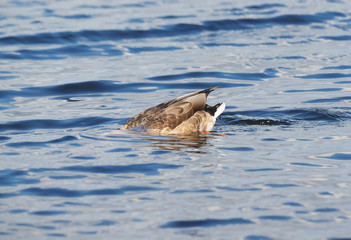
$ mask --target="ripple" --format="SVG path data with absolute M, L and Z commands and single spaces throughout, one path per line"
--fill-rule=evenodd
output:
M 280 221 L 287 221 L 292 219 L 293 218 L 289 216 L 279 215 L 268 215 L 264 216 L 260 216 L 259 219 L 264 220 Z
M 186 73 L 179 74 L 165 75 L 146 78 L 149 80 L 159 81 L 180 80 L 192 78 L 212 78 L 227 79 L 246 80 L 257 81 L 261 81 L 264 79 L 277 77 L 274 73 L 267 74 L 269 73 L 239 73 L 217 72 L 188 72 Z
M 34 168 L 27 170 L 30 172 L 36 172 L 59 171 L 63 171 L 80 172 L 91 173 L 114 174 L 137 173 L 141 173 L 147 175 L 159 175 L 159 169 L 176 169 L 184 167 L 184 165 L 163 164 L 159 163 L 144 163 L 146 164 L 141 164 L 119 165 L 106 165 L 86 166 L 78 165 L 62 167 L 63 168 Z
M 69 157 L 73 159 L 84 160 L 92 160 L 96 159 L 96 157 L 88 156 L 71 156 Z
M 248 191 L 259 191 L 263 189 L 254 187 L 250 188 L 241 188 L 225 187 L 219 186 L 215 188 L 222 190 L 237 192 Z
M 119 56 L 123 55 L 127 52 L 129 53 L 138 54 L 144 52 L 171 51 L 181 50 L 183 48 L 177 47 L 154 47 L 150 46 L 140 47 L 130 47 L 126 46 L 123 50 L 116 49 L 114 45 L 103 44 L 95 45 L 83 45 L 73 45 L 55 48 L 45 49 L 22 49 L 14 51 L 8 52 L 4 51 L 0 53 L 0 59 L 17 60 L 56 60 L 65 59 L 71 57 L 77 58 L 80 57 L 92 57 L 101 56 L 106 57 Z M 4 76 L 4 79 L 9 79 L 14 77 L 8 76 L 9 77 Z
M 146 175 L 159 175 L 159 169 L 175 169 L 183 167 L 183 165 L 177 165 L 153 163 L 148 164 L 134 164 L 122 166 L 102 165 L 104 166 L 71 166 L 59 168 L 32 168 L 27 171 L 21 170 L 14 170 L 10 169 L 6 170 L 0 170 L 0 185 L 5 186 L 16 186 L 20 184 L 35 184 L 40 183 L 40 179 L 29 179 L 21 176 L 28 176 L 30 172 L 34 173 L 39 172 L 68 171 L 75 172 L 82 172 L 104 174 L 115 174 L 136 173 L 140 173 Z M 128 186 L 120 188 L 112 189 L 82 190 L 71 190 L 63 188 L 29 188 L 21 190 L 20 193 L 0 193 L 0 198 L 7 198 L 22 195 L 52 196 L 75 197 L 80 197 L 90 195 L 116 195 L 123 194 L 130 191 L 155 191 L 166 190 L 162 188 L 142 187 L 136 186 Z M 51 176 L 52 179 L 74 179 L 87 177 L 83 175 L 77 175 L 73 176 Z
M 265 28 L 270 27 L 273 25 L 281 25 L 285 26 L 290 25 L 310 25 L 316 23 L 322 23 L 342 17 L 346 17 L 343 13 L 337 12 L 328 12 L 330 11 L 311 14 L 288 14 L 266 18 L 252 18 L 230 19 L 202 21 L 202 24 L 180 23 L 165 26 L 158 28 L 154 28 L 143 30 L 135 30 L 131 29 L 123 30 L 91 30 L 56 32 L 39 33 L 34 35 L 21 35 L 0 37 L 0 45 L 27 44 L 27 45 L 38 44 L 67 44 L 78 43 L 82 41 L 98 42 L 99 41 L 119 41 L 127 39 L 161 38 L 166 37 L 172 37 L 193 34 L 198 34 L 204 32 L 242 30 L 258 28 Z M 324 39 L 339 40 L 349 40 L 349 36 L 345 36 L 331 37 L 325 36 Z
M 327 154 L 316 156 L 318 158 L 324 158 L 334 160 L 339 160 L 346 161 L 351 160 L 351 153 L 347 152 L 341 152 L 337 153 L 333 153 Z
M 106 123 L 112 121 L 112 118 L 96 117 L 86 117 L 80 118 L 61 120 L 45 119 L 38 119 L 18 121 L 8 122 L 0 125 L 0 131 L 15 130 L 23 130 L 46 129 L 58 129 L 75 128 L 92 126 L 101 124 Z M 52 143 L 62 142 L 70 140 L 74 140 L 75 137 L 71 136 L 66 136 L 60 139 L 52 140 Z M 50 142 L 45 142 L 48 143 Z
M 60 16 L 60 17 L 68 19 L 88 19 L 92 18 L 92 16 L 87 14 L 76 14 L 74 15 L 70 15 Z
M 245 169 L 246 172 L 258 172 L 273 171 L 280 171 L 284 169 L 278 168 L 258 168 L 256 169 Z
M 274 238 L 266 237 L 268 236 L 256 235 L 249 235 L 251 236 L 247 236 L 246 235 L 245 240 L 274 240 Z
M 229 219 L 214 219 L 194 220 L 189 220 L 171 221 L 159 227 L 164 228 L 182 228 L 201 227 L 214 227 L 219 225 L 222 226 L 228 225 L 247 224 L 251 224 L 255 223 L 250 220 L 245 219 L 241 218 L 233 218 Z
M 297 207 L 302 207 L 305 206 L 297 202 L 285 202 L 282 204 L 286 206 Z
M 61 237 L 65 238 L 68 236 L 66 234 L 58 233 L 48 233 L 50 234 L 46 234 L 46 236 L 51 237 L 56 237 L 54 238 Z
M 85 235 L 93 235 L 97 234 L 97 231 L 77 231 L 78 234 Z
M 239 120 L 235 122 L 235 125 L 253 125 L 270 126 L 289 125 L 291 125 L 292 124 L 287 121 L 284 121 L 268 119 L 246 119 L 244 120 Z
M 16 186 L 20 184 L 35 184 L 40 183 L 40 180 L 38 179 L 26 178 L 26 176 L 30 176 L 29 175 L 28 171 L 20 170 L 6 169 L 4 170 L 0 170 L 0 186 Z
M 108 220 L 101 220 L 97 222 L 93 225 L 96 226 L 109 226 L 116 225 L 117 223 L 116 221 Z
M 331 238 L 326 239 L 328 240 L 350 240 L 351 238 L 349 237 L 333 237 Z
M 304 90 L 291 90 L 283 91 L 287 93 L 292 93 L 307 92 L 331 92 L 340 91 L 344 89 L 342 88 L 322 88 L 318 89 Z
M 252 5 L 245 7 L 246 9 L 257 10 L 264 10 L 274 8 L 280 7 L 278 8 L 285 7 L 287 6 L 283 4 L 273 3 L 264 3 L 266 4 Z
M 272 109 L 264 110 L 236 111 L 234 112 L 224 112 L 220 117 L 221 121 L 229 125 L 263 125 L 272 126 L 279 125 L 291 125 L 295 122 L 307 121 L 317 121 L 336 122 L 351 119 L 351 112 L 347 111 L 338 111 L 320 108 L 312 108 L 310 109 L 298 109 L 276 110 L 270 110 Z
M 322 196 L 334 196 L 334 194 L 326 191 L 324 192 L 319 192 L 318 194 Z
M 305 60 L 308 58 L 301 56 L 285 56 L 283 57 L 276 57 L 276 59 L 280 59 L 293 60 L 302 60 L 300 59 Z M 295 42 L 294 44 L 296 44 Z
M 85 178 L 88 176 L 82 175 L 76 175 L 70 176 L 60 175 L 58 176 L 49 176 L 50 179 L 61 180 L 76 179 L 80 179 Z
M 45 49 L 34 50 L 30 49 L 23 49 L 12 52 L 0 52 L 0 59 L 19 60 L 52 60 L 65 59 L 69 57 L 80 57 L 103 56 L 118 56 L 123 55 L 123 51 L 115 49 L 113 45 L 98 45 L 94 46 L 82 45 L 74 45 L 70 46 L 66 46 L 57 48 Z
M 351 35 L 341 35 L 337 36 L 325 36 L 319 37 L 326 40 L 341 41 L 350 41 L 351 39 Z
M 18 223 L 14 225 L 17 225 L 15 226 L 23 227 L 27 227 L 34 228 L 42 230 L 54 230 L 57 228 L 53 226 L 43 225 L 36 225 L 29 223 Z M 34 213 L 33 215 L 35 215 Z M 40 215 L 39 213 L 38 215 Z M 53 215 L 55 215 L 54 213 Z
M 265 141 L 272 142 L 275 141 L 284 141 L 282 139 L 272 138 L 264 138 L 260 140 Z
M 70 141 L 78 140 L 76 137 L 72 136 L 64 136 L 64 137 L 52 140 L 40 142 L 26 141 L 22 142 L 18 142 L 10 143 L 6 144 L 6 146 L 15 148 L 32 147 L 48 147 L 49 144 L 55 144 L 64 143 Z
M 131 53 L 136 53 L 136 54 L 144 52 L 148 52 L 165 51 L 169 52 L 173 51 L 180 50 L 183 48 L 177 47 L 127 47 L 128 51 Z
M 0 136 L 0 142 L 4 142 L 9 140 L 12 138 L 5 136 Z
M 338 82 L 334 82 L 334 84 L 350 84 L 351 82 L 351 81 L 336 81 Z
M 202 43 L 198 45 L 200 48 L 207 47 L 218 47 L 225 46 L 238 47 L 242 47 L 251 46 L 255 44 L 241 43 L 216 43 L 212 42 L 210 43 Z M 264 45 L 263 43 L 262 45 Z
M 314 210 L 314 212 L 322 212 L 324 213 L 337 212 L 340 210 L 336 208 L 332 208 L 326 207 L 328 208 L 319 208 Z
M 39 211 L 36 211 L 29 213 L 33 215 L 46 216 L 52 216 L 65 214 L 69 213 L 68 211 L 64 211 L 50 210 L 43 210 Z
M 122 195 L 129 192 L 136 192 L 159 191 L 163 191 L 168 189 L 163 188 L 159 188 L 139 186 L 125 186 L 118 188 L 105 188 L 90 190 L 72 190 L 64 188 L 29 188 L 20 190 L 19 195 L 23 196 L 24 195 L 34 196 L 49 197 L 61 197 L 72 198 L 88 196 L 112 195 Z
M 165 16 L 158 17 L 158 18 L 163 19 L 174 19 L 189 18 L 196 18 L 196 15 L 178 15 L 180 16 L 176 15 L 169 15 Z
M 99 81 L 90 81 L 50 86 L 34 87 L 23 88 L 19 91 L 9 90 L 0 90 L 0 100 L 3 99 L 9 101 L 16 97 L 31 97 L 64 96 L 68 99 L 73 95 L 75 96 L 85 94 L 108 93 L 112 92 L 115 93 L 121 92 L 126 93 L 131 92 L 135 93 L 154 92 L 160 89 L 203 89 L 215 86 L 213 82 L 201 82 L 179 83 L 153 83 L 149 82 L 129 83 L 122 84 L 114 81 L 101 80 Z M 252 84 L 220 82 L 216 82 L 216 86 L 220 86 L 221 88 L 244 87 L 252 86 Z M 94 95 L 98 97 L 102 95 Z
M 274 188 L 282 188 L 291 187 L 295 187 L 299 185 L 293 184 L 265 184 L 265 186 L 268 186 Z
M 131 152 L 132 150 L 132 148 L 116 148 L 112 149 L 105 152 L 113 152 L 111 153 L 116 152 Z
M 219 147 L 216 149 L 223 150 L 234 151 L 245 152 L 250 151 L 254 151 L 255 149 L 248 147 L 230 147 L 232 148 L 226 147 Z
M 191 193 L 211 193 L 215 191 L 208 189 L 196 189 L 192 190 L 176 190 L 170 193 L 175 194 Z
M 321 168 L 326 166 L 319 164 L 305 163 L 290 163 L 290 165 L 300 166 L 307 167 L 319 167 Z
M 28 210 L 22 209 L 13 209 L 8 212 L 11 214 L 19 214 L 28 212 Z
M 339 70 L 344 70 L 351 69 L 351 65 L 340 65 L 338 66 L 334 66 L 324 67 L 320 69 L 323 70 L 327 70 L 332 69 L 330 70 L 334 69 Z
M 344 101 L 351 100 L 351 96 L 343 96 L 345 97 L 340 97 L 328 98 L 316 99 L 303 102 L 304 103 L 325 103 L 330 102 L 328 103 L 333 102 L 340 102 Z
M 347 78 L 351 77 L 351 74 L 340 73 L 336 72 L 337 73 L 325 73 L 315 74 L 300 76 L 296 76 L 296 78 L 309 79 L 328 79 L 343 78 Z
M 165 154 L 172 153 L 171 151 L 161 150 L 156 150 L 154 151 L 153 151 L 149 154 L 152 155 L 161 155 Z

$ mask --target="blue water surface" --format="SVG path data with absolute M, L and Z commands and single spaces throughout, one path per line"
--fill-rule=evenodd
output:
M 5 0 L 0 3 L 0 232 L 1 239 L 223 239 L 263 240 L 282 239 L 351 239 L 351 53 L 349 49 L 351 37 L 351 3 L 345 0 L 301 1 L 186 1 L 182 0 L 170 1 L 81 1 L 21 1 Z M 146 108 L 181 95 L 213 86 L 221 86 L 207 98 L 210 105 L 225 101 L 227 108 L 218 120 L 212 133 L 204 136 L 181 137 L 150 136 L 133 132 L 123 132 L 118 130 L 128 119 Z

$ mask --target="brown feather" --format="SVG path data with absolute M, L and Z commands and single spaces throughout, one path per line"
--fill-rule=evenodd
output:
M 195 113 L 204 109 L 206 104 L 207 97 L 209 93 L 218 88 L 219 87 L 213 87 L 200 91 L 182 96 L 150 108 L 140 113 L 129 120 L 126 124 L 121 127 L 121 130 L 134 128 L 139 127 L 148 129 L 152 129 L 153 132 L 158 133 L 162 131 L 165 132 L 169 132 L 176 128 L 177 126 L 181 125 L 185 126 L 184 122 L 193 117 Z M 194 119 L 190 123 L 196 127 L 196 121 L 199 121 Z
M 175 128 L 169 131 L 161 131 L 161 134 L 168 135 L 170 134 L 175 135 L 190 135 L 195 133 L 199 133 L 209 131 L 214 127 L 215 121 L 211 115 L 205 111 L 201 110 L 202 111 L 197 111 L 195 114 L 185 121 L 184 121 Z

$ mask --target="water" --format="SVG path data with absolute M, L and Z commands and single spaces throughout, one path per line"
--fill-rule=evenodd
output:
M 98 238 L 143 239 L 351 239 L 351 208 L 351 123 L 351 59 L 350 54 L 351 6 L 348 1 L 207 1 L 142 1 L 86 1 L 3 1 L 0 5 L 0 169 L 0 233 L 2 239 L 94 239 Z M 128 133 L 108 134 L 118 129 L 131 117 L 150 106 L 181 95 L 217 85 L 222 86 L 210 95 L 208 103 L 226 102 L 227 108 L 210 135 L 190 138 L 150 136 Z

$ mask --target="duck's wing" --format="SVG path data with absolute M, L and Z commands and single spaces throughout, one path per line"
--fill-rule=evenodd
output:
M 173 129 L 178 125 L 192 116 L 196 112 L 204 109 L 206 102 L 207 97 L 209 93 L 218 88 L 219 87 L 213 87 L 200 91 L 182 96 L 177 98 L 150 108 L 137 115 L 129 120 L 121 129 L 128 129 L 138 127 L 144 127 L 154 129 L 162 129 L 168 127 L 171 129 Z

